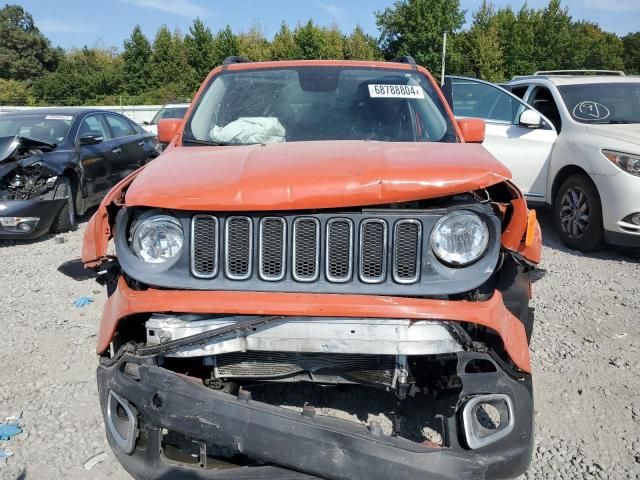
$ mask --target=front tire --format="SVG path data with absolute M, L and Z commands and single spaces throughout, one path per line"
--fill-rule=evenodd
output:
M 558 191 L 554 200 L 554 223 L 558 234 L 563 243 L 572 249 L 586 252 L 595 250 L 602 244 L 604 237 L 602 214 L 602 209 L 598 192 L 590 178 L 582 174 L 576 174 L 567 178 L 562 184 Z
M 60 177 L 56 186 L 53 198 L 56 199 L 66 199 L 67 201 L 57 215 L 50 229 L 51 233 L 64 233 L 75 229 L 76 225 L 76 217 L 74 191 L 70 179 L 65 176 Z

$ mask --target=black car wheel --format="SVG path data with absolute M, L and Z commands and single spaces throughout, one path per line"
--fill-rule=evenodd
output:
M 598 193 L 595 186 L 587 176 L 580 174 L 570 176 L 564 181 L 558 191 L 554 203 L 554 221 L 557 232 L 563 242 L 570 248 L 581 251 L 590 251 L 599 247 L 603 241 L 603 234 L 602 209 Z
M 76 226 L 76 217 L 74 195 L 73 187 L 69 178 L 62 176 L 59 179 L 55 188 L 54 199 L 66 199 L 67 201 L 59 212 L 51 227 L 51 233 L 61 233 L 73 230 Z

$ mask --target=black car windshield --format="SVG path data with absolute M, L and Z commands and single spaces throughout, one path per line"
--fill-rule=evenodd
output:
M 605 124 L 628 123 L 640 123 L 640 82 L 609 83 L 585 84 L 559 86 L 559 90 L 568 109 L 573 119 L 582 123 L 600 123 Z
M 20 136 L 38 140 L 52 144 L 57 144 L 63 141 L 67 134 L 70 128 L 74 118 L 72 115 L 62 114 L 0 114 L 0 136 Z
M 160 120 L 168 118 L 183 118 L 188 108 L 187 106 L 178 106 L 174 107 L 164 107 L 159 110 L 153 118 L 151 122 L 152 125 L 156 125 Z
M 456 142 L 457 138 L 453 124 L 434 88 L 424 75 L 416 71 L 349 67 L 305 67 L 245 70 L 234 72 L 224 72 L 213 78 L 198 102 L 186 126 L 184 137 L 185 144 L 211 144 L 236 145 L 262 143 L 332 140 L 373 140 L 395 142 Z

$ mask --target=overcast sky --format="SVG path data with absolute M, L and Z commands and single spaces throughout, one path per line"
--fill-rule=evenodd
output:
M 136 24 L 140 24 L 144 32 L 152 38 L 158 27 L 165 22 L 171 29 L 178 27 L 185 33 L 193 19 L 199 16 L 214 32 L 228 24 L 236 31 L 246 30 L 253 22 L 258 21 L 263 25 L 268 36 L 273 36 L 283 19 L 292 25 L 310 18 L 322 25 L 336 23 L 345 31 L 351 31 L 358 23 L 370 34 L 377 35 L 374 12 L 393 4 L 392 0 L 237 0 L 230 1 L 209 0 L 16 0 L 33 15 L 39 28 L 49 37 L 54 45 L 66 48 L 89 46 L 122 47 L 123 40 L 129 35 Z M 599 23 L 604 29 L 623 35 L 627 33 L 640 30 L 640 0 L 563 0 L 574 19 L 585 19 Z M 482 0 L 461 0 L 462 7 L 467 10 L 467 19 Z M 517 10 L 524 1 L 493 0 L 496 7 L 511 4 Z M 547 0 L 528 0 L 528 6 L 537 8 L 547 4 Z

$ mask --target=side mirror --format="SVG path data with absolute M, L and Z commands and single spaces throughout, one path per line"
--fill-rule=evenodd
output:
M 147 120 L 144 120 L 143 123 L 143 125 L 151 125 L 151 122 Z
M 104 138 L 103 136 L 94 134 L 88 134 L 81 136 L 78 141 L 79 145 L 95 145 L 100 143 L 103 142 Z
M 157 138 L 160 143 L 170 143 L 177 133 L 179 129 L 183 119 L 177 119 L 167 118 L 159 121 L 157 127 Z
M 457 120 L 458 125 L 462 133 L 463 138 L 466 143 L 484 143 L 486 125 L 484 120 L 477 118 L 465 118 Z
M 523 111 L 519 119 L 519 125 L 529 128 L 540 128 L 542 123 L 542 119 L 541 115 L 537 112 L 528 108 L 527 110 Z

